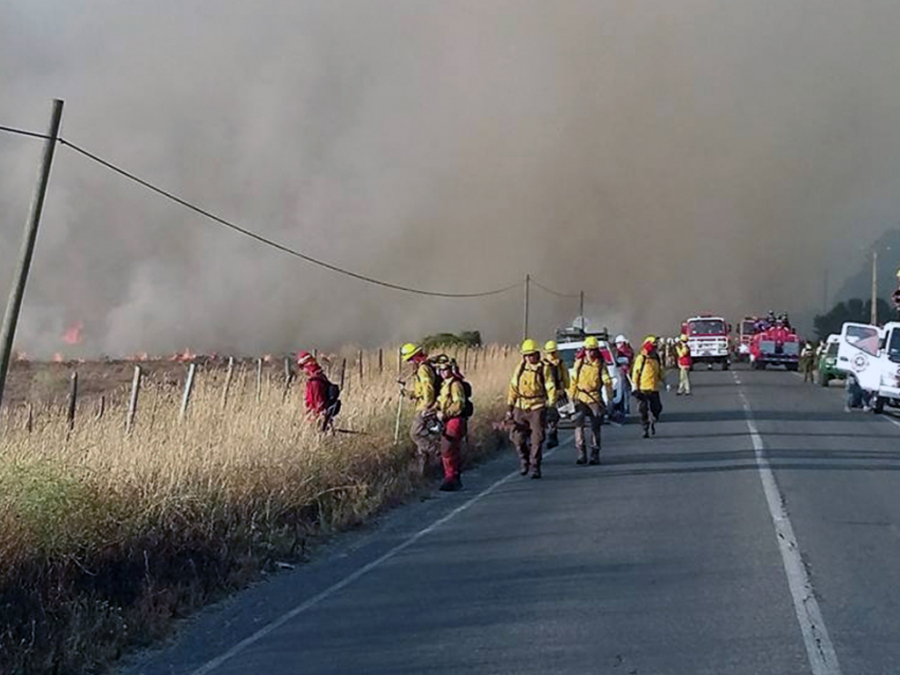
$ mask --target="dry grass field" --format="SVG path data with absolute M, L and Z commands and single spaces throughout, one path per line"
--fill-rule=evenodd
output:
M 362 381 L 353 362 L 337 434 L 319 434 L 304 414 L 302 381 L 287 388 L 279 363 L 268 366 L 258 384 L 255 362 L 241 362 L 235 370 L 227 401 L 222 401 L 226 370 L 219 360 L 201 363 L 186 418 L 179 416 L 186 364 L 142 364 L 147 374 L 130 434 L 125 428 L 129 381 L 135 364 L 16 364 L 10 401 L 0 419 L 0 673 L 76 673 L 102 669 L 125 650 L 157 640 L 181 617 L 227 592 L 242 587 L 283 560 L 301 560 L 318 537 L 356 525 L 380 509 L 404 499 L 426 484 L 413 470 L 411 447 L 406 435 L 411 409 L 406 404 L 400 443 L 393 442 L 397 397 L 396 362 L 378 369 L 376 356 L 368 353 Z M 475 406 L 466 461 L 476 461 L 497 448 L 498 438 L 491 425 L 503 411 L 506 384 L 516 358 L 499 347 L 468 354 L 467 376 L 473 385 Z M 79 371 L 80 398 L 71 432 L 64 411 L 66 384 L 73 368 Z M 100 395 L 106 406 L 98 417 Z

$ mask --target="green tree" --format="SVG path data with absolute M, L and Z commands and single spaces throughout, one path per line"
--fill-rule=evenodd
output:
M 833 333 L 840 333 L 843 324 L 847 322 L 864 323 L 869 323 L 871 316 L 871 300 L 865 301 L 856 297 L 845 302 L 839 302 L 826 314 L 815 315 L 814 326 L 818 339 L 823 340 Z M 878 298 L 877 303 L 878 316 L 881 322 L 895 318 L 895 312 L 884 299 Z

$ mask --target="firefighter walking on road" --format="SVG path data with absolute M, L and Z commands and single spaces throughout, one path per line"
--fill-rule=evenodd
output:
M 656 346 L 657 339 L 649 335 L 644 342 L 632 368 L 632 379 L 634 390 L 634 394 L 639 401 L 639 409 L 644 432 L 642 438 L 648 438 L 656 433 L 655 425 L 659 418 L 662 408 L 659 391 L 662 380 L 662 368 Z
M 296 362 L 306 375 L 306 383 L 304 400 L 307 413 L 316 423 L 320 431 L 326 431 L 333 430 L 333 422 L 336 415 L 341 411 L 340 388 L 330 381 L 315 357 L 307 351 L 300 351 L 297 355 Z
M 546 444 L 548 449 L 558 447 L 558 427 L 560 416 L 557 406 L 566 404 L 567 395 L 570 385 L 569 371 L 565 363 L 559 356 L 557 343 L 553 340 L 546 342 L 544 349 L 545 353 L 544 361 L 549 368 L 557 394 L 557 405 L 547 408 L 547 440 Z
M 509 385 L 507 401 L 509 407 L 506 418 L 513 426 L 510 437 L 520 459 L 520 474 L 524 476 L 530 474 L 532 479 L 540 479 L 543 445 L 545 438 L 546 414 L 548 407 L 555 407 L 557 400 L 557 393 L 549 366 L 542 361 L 538 343 L 532 339 L 526 339 L 521 346 L 522 362 L 516 367 Z
M 681 395 L 692 396 L 691 390 L 690 373 L 692 366 L 692 357 L 687 335 L 681 334 L 677 348 L 677 356 L 679 372 L 679 382 L 677 395 Z
M 443 481 L 439 489 L 443 491 L 456 491 L 462 488 L 460 477 L 461 469 L 461 444 L 467 433 L 467 417 L 471 410 L 464 383 L 451 360 L 441 362 L 438 366 L 442 380 L 441 390 L 438 399 L 438 409 L 437 416 L 443 427 L 440 444 L 441 458 L 444 475 Z
M 799 368 L 803 374 L 803 378 L 804 383 L 808 382 L 813 383 L 814 379 L 815 359 L 816 351 L 812 344 L 807 341 L 799 355 Z
M 415 412 L 409 435 L 417 447 L 417 458 L 420 470 L 423 474 L 429 457 L 437 455 L 439 444 L 438 435 L 431 429 L 436 425 L 438 385 L 438 376 L 429 360 L 426 352 L 418 345 L 407 343 L 401 349 L 401 356 L 404 361 L 412 363 L 414 367 L 414 380 L 412 392 L 404 388 L 403 394 L 415 401 Z
M 583 353 L 576 358 L 570 389 L 570 394 L 575 405 L 575 439 L 577 455 L 576 464 L 581 465 L 589 464 L 596 465 L 600 464 L 601 438 L 601 428 L 603 416 L 606 408 L 603 395 L 605 389 L 608 400 L 612 400 L 612 379 L 608 371 L 607 364 L 600 349 L 598 340 L 590 335 L 585 341 Z M 590 422 L 591 438 L 591 451 L 589 461 L 586 453 L 585 422 L 588 418 Z

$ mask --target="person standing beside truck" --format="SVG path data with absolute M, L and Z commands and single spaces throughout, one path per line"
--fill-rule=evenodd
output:
M 804 383 L 814 383 L 814 372 L 816 360 L 816 351 L 811 343 L 807 341 L 800 353 L 799 358 L 799 366 L 800 370 L 803 374 L 803 379 Z
M 690 377 L 690 373 L 692 366 L 692 360 L 691 351 L 686 334 L 681 334 L 677 348 L 677 355 L 679 374 L 679 382 L 677 395 L 692 396 Z

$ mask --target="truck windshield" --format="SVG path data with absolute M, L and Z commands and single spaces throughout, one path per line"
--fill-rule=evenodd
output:
M 721 320 L 697 320 L 689 322 L 692 335 L 726 335 L 725 323 Z
M 744 321 L 742 324 L 742 333 L 745 335 L 752 335 L 755 331 L 754 332 L 755 323 L 752 321 Z

